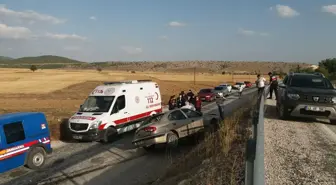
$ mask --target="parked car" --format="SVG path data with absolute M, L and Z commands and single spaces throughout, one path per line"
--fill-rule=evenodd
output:
M 1 140 L 0 145 L 0 173 L 2 173 L 19 167 L 24 165 L 31 169 L 42 169 L 46 161 L 46 154 L 51 154 L 52 150 L 50 140 L 50 134 L 47 121 L 45 116 L 43 113 L 31 112 L 23 112 L 21 113 L 13 113 L 0 115 L 0 136 Z
M 236 82 L 234 86 L 232 87 L 235 89 L 239 89 L 240 86 L 243 86 L 244 89 L 246 86 L 244 82 Z
M 229 92 L 230 93 L 231 93 L 232 87 L 232 85 L 224 83 L 225 84 L 220 84 L 219 86 L 227 87 L 227 88 Z
M 320 73 L 311 74 L 305 73 L 290 73 L 284 78 L 283 82 L 279 84 L 277 101 L 276 104 L 277 112 L 281 120 L 282 119 L 286 119 L 292 116 L 295 117 L 322 118 L 325 119 L 329 119 L 332 124 L 336 124 L 336 91 L 329 80 Z
M 218 86 L 214 88 L 214 92 L 215 92 L 217 98 L 225 97 L 225 96 L 229 95 L 229 92 L 226 86 Z
M 219 119 L 217 115 L 208 115 L 206 116 L 199 112 L 189 109 L 183 108 L 181 109 L 175 109 L 164 113 L 156 114 L 151 117 L 145 121 L 143 123 L 136 131 L 132 142 L 137 148 L 142 147 L 147 150 L 154 149 L 157 144 L 163 144 L 167 146 L 174 147 L 178 146 L 178 140 L 184 138 L 203 132 L 212 132 L 219 128 Z
M 249 81 L 244 81 L 246 89 L 247 88 L 253 87 L 252 86 L 253 84 Z
M 216 95 L 214 91 L 214 89 L 208 88 L 204 89 L 201 89 L 198 94 L 198 95 L 202 101 L 206 101 L 211 102 L 215 100 L 216 99 Z

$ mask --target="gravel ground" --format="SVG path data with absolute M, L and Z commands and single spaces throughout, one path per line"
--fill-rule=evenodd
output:
M 319 128 L 318 124 L 322 124 L 310 120 L 294 119 L 290 121 L 285 121 L 277 119 L 275 105 L 275 100 L 266 100 L 265 127 L 265 183 L 271 185 L 284 184 L 288 185 L 301 184 L 307 185 L 312 184 L 320 184 L 331 185 L 336 184 L 336 171 L 335 167 L 336 163 L 336 144 L 324 131 Z

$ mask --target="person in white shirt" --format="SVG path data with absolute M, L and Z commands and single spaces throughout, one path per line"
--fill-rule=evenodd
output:
M 180 108 L 185 108 L 190 109 L 196 111 L 196 109 L 194 105 L 188 101 L 186 101 L 185 104 L 186 105 Z
M 261 92 L 262 93 L 264 91 L 266 79 L 265 78 L 260 76 L 260 74 L 258 74 L 257 77 L 256 84 L 258 88 L 258 92 L 259 96 Z
M 239 91 L 238 92 L 239 98 L 241 98 L 242 92 L 244 88 L 244 86 L 240 85 L 239 87 Z

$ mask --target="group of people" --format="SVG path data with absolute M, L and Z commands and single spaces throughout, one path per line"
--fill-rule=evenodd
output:
M 201 109 L 202 103 L 199 97 L 194 94 L 190 89 L 188 93 L 186 93 L 183 91 L 179 94 L 177 98 L 175 98 L 175 95 L 171 96 L 169 102 L 168 101 L 169 109 L 170 110 L 172 110 L 176 108 L 186 108 L 198 111 L 199 112 L 201 112 Z
M 270 78 L 269 82 L 270 84 L 270 97 L 269 95 L 268 99 L 272 99 L 273 92 L 274 90 L 275 97 L 277 100 L 278 80 L 276 76 L 274 75 L 272 74 L 274 73 L 269 72 L 268 74 Z M 260 74 L 258 74 L 257 77 L 256 84 L 258 88 L 258 93 L 260 96 L 260 93 L 264 92 L 264 91 L 266 80 L 265 78 L 260 76 Z

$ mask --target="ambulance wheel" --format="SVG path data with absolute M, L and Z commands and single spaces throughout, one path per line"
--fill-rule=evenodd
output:
M 35 147 L 37 148 L 33 148 L 28 154 L 28 156 L 26 166 L 31 169 L 35 170 L 43 168 L 43 167 L 45 163 L 46 158 L 46 154 L 44 149 L 40 147 Z
M 117 134 L 117 130 L 116 129 L 112 127 L 108 127 L 106 130 L 105 134 L 104 134 L 102 139 L 101 142 L 103 143 L 107 143 L 112 142 L 115 138 Z

